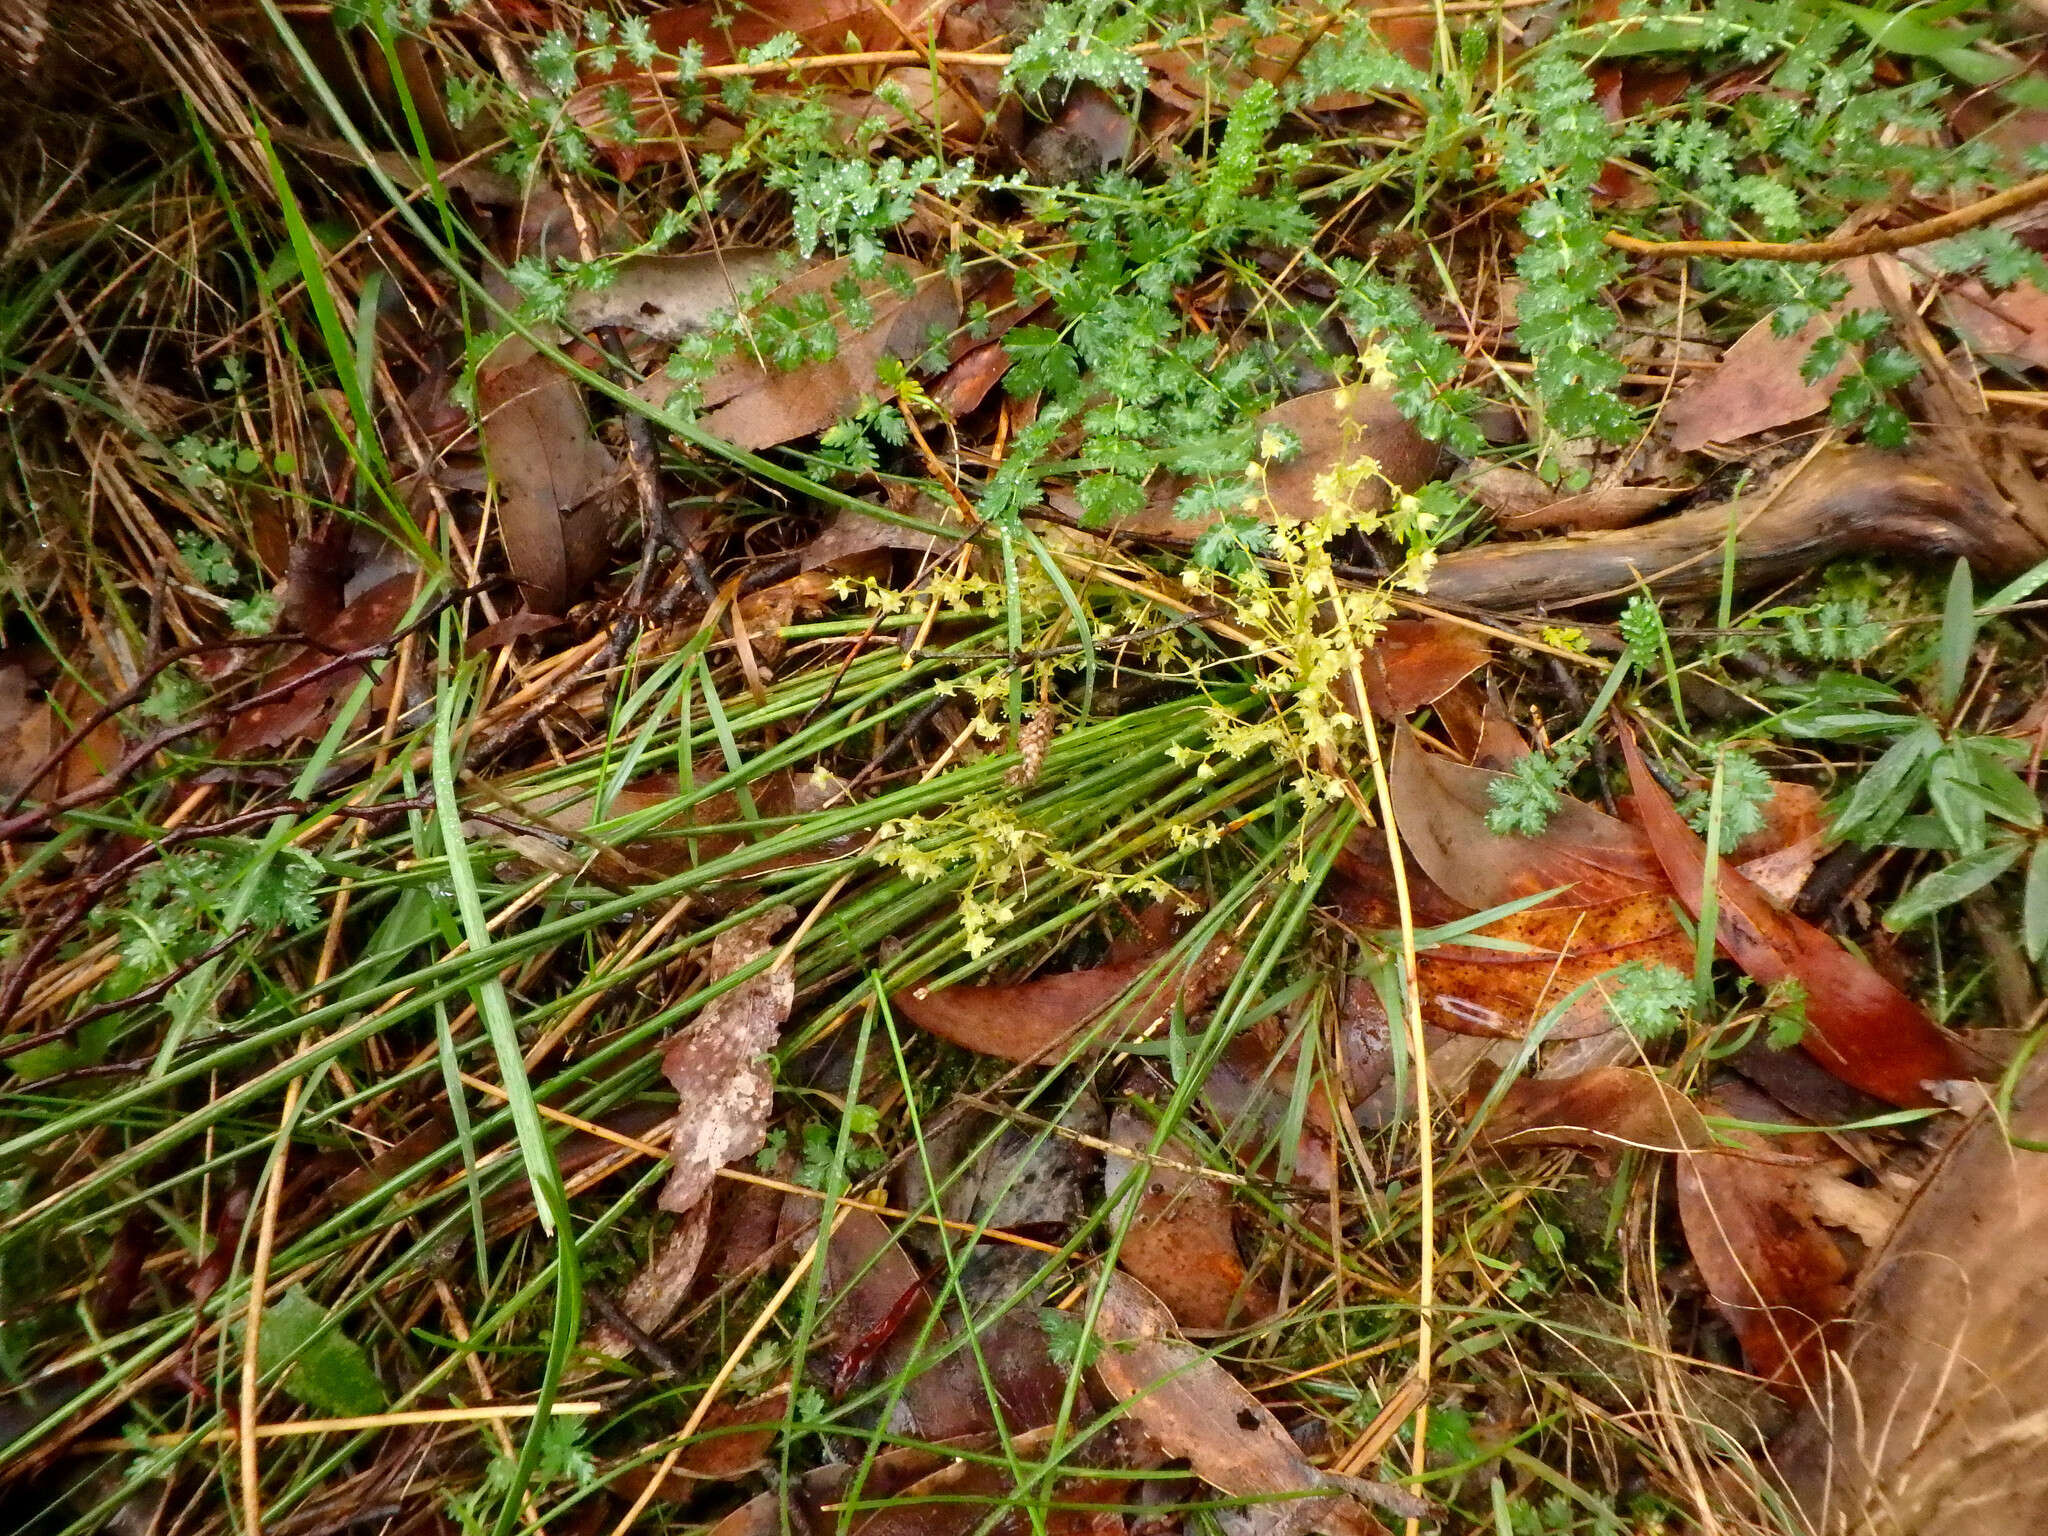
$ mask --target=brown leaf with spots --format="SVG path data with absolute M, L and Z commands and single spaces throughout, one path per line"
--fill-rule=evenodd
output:
M 1600 978 L 1629 963 L 1660 963 L 1688 973 L 1694 961 L 1693 943 L 1680 926 L 1668 892 L 1654 892 L 1583 907 L 1539 907 L 1495 921 L 1473 935 L 1524 945 L 1520 951 L 1463 943 L 1434 945 L 1418 957 L 1426 1020 L 1451 1032 L 1517 1039 L 1582 986 L 1586 992 L 1568 1005 L 1545 1037 L 1561 1041 L 1600 1032 L 1614 1026 Z
M 1254 1321 L 1270 1313 L 1275 1299 L 1262 1287 L 1251 1285 L 1236 1246 L 1233 1203 L 1227 1186 L 1188 1170 L 1200 1166 L 1199 1156 L 1180 1138 L 1169 1138 L 1152 1160 L 1153 1126 L 1130 1108 L 1119 1106 L 1111 1121 L 1109 1140 L 1128 1151 L 1105 1155 L 1104 1190 L 1114 1196 L 1135 1170 L 1139 1173 L 1129 1225 L 1118 1251 L 1118 1263 L 1166 1306 L 1180 1327 L 1213 1330 Z
M 1922 1008 L 1831 936 L 1775 904 L 1740 871 L 1724 863 L 1718 868 L 1718 943 L 1749 975 L 1767 987 L 1792 979 L 1804 987 L 1807 1027 L 1800 1044 L 1814 1059 L 1844 1081 L 1900 1107 L 1926 1107 L 1937 1103 L 1925 1084 L 1967 1075 L 1959 1050 Z M 1631 730 L 1624 726 L 1619 736 L 1639 814 L 1680 902 L 1697 918 L 1705 886 L 1705 846 L 1649 772 Z
M 1566 800 L 1540 835 L 1528 837 L 1497 834 L 1487 827 L 1485 818 L 1492 805 L 1490 786 L 1503 776 L 1427 751 L 1406 731 L 1397 733 L 1389 777 L 1395 817 L 1404 844 L 1420 866 L 1444 892 L 1473 911 L 1483 910 L 1556 887 L 1567 887 L 1550 905 L 1595 906 L 1629 897 L 1666 891 L 1669 884 L 1643 831 L 1580 802 Z
M 719 1169 L 762 1148 L 773 1099 L 773 1083 L 763 1059 L 775 1044 L 795 1000 L 794 964 L 786 958 L 715 997 L 663 1050 L 662 1072 L 677 1093 L 681 1111 L 672 1134 L 673 1171 L 660 1197 L 661 1209 L 677 1212 L 693 1211 L 710 1192 Z M 703 985 L 718 985 L 762 959 L 774 946 L 773 933 L 794 918 L 793 909 L 779 906 L 719 935 L 712 943 Z
M 1129 1415 L 1171 1457 L 1186 1458 L 1195 1475 L 1230 1498 L 1245 1500 L 1239 1528 L 1259 1536 L 1287 1536 L 1312 1529 L 1342 1536 L 1381 1536 L 1383 1527 L 1349 1492 L 1325 1491 L 1337 1486 L 1307 1460 L 1281 1423 L 1220 1364 L 1180 1337 L 1166 1308 L 1134 1280 L 1113 1273 L 1106 1278 L 1094 1330 L 1107 1346 L 1094 1357 L 1096 1375 Z

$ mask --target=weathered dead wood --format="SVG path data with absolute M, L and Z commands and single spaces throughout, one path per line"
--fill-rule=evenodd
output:
M 1443 557 L 1429 579 L 1431 600 L 1482 609 L 1517 610 L 1619 599 L 1645 583 L 1662 596 L 1718 591 L 1731 515 L 1738 525 L 1736 582 L 1745 587 L 1778 582 L 1843 556 L 1887 552 L 1946 562 L 1964 556 L 1983 577 L 2008 577 L 2048 556 L 2048 549 L 2008 508 L 1985 492 L 1983 474 L 1928 454 L 1909 455 L 1859 447 L 1824 452 L 1783 481 L 1732 504 L 1721 502 L 1636 527 L 1524 542 L 1494 542 Z

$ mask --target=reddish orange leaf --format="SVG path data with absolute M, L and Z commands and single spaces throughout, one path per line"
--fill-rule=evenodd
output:
M 1385 718 L 1403 717 L 1443 697 L 1489 661 L 1490 649 L 1481 637 L 1461 626 L 1434 619 L 1386 621 L 1365 660 L 1364 679 L 1371 706 Z
M 1718 942 L 1746 973 L 1768 987 L 1791 978 L 1804 987 L 1808 1025 L 1801 1044 L 1818 1062 L 1843 1080 L 1897 1106 L 1926 1107 L 1937 1103 L 1924 1084 L 1965 1075 L 1957 1048 L 1918 1005 L 1826 933 L 1777 906 L 1743 873 L 1724 863 L 1718 867 Z M 1649 772 L 1631 731 L 1624 725 L 1620 739 L 1644 828 L 1681 902 L 1697 918 L 1705 886 L 1705 846 Z
M 365 669 L 353 666 L 330 670 L 277 699 L 235 715 L 219 746 L 222 756 L 236 757 L 258 750 L 281 747 L 324 726 L 332 709 L 352 690 Z M 394 576 L 361 595 L 313 635 L 323 649 L 305 648 L 266 679 L 262 690 L 268 692 L 319 671 L 336 653 L 356 650 L 390 639 L 411 603 L 417 581 L 414 572 Z
M 1599 978 L 1630 962 L 1659 963 L 1689 971 L 1693 958 L 1691 940 L 1682 932 L 1666 891 L 1582 907 L 1540 907 L 1488 924 L 1480 933 L 1530 946 L 1521 952 L 1458 944 L 1435 945 L 1418 957 L 1425 1018 L 1439 1027 L 1461 1033 L 1520 1039 L 1550 1009 L 1587 983 L 1595 983 L 1567 1009 L 1547 1038 L 1560 1041 L 1600 1032 L 1613 1026 Z
M 1228 1189 L 1213 1180 L 1160 1162 L 1141 1170 L 1135 1210 L 1118 1253 L 1118 1263 L 1164 1303 L 1180 1326 L 1214 1330 L 1269 1314 L 1275 1298 L 1250 1283 L 1236 1246 L 1232 1202 Z M 1110 1140 L 1133 1151 L 1131 1156 L 1109 1154 L 1105 1167 L 1105 1185 L 1114 1194 L 1154 1138 L 1151 1124 L 1128 1108 L 1119 1108 L 1111 1121 Z M 1196 1155 L 1184 1142 L 1170 1138 L 1158 1155 L 1186 1167 L 1196 1166 Z
M 970 1050 L 1020 1063 L 1058 1058 L 1077 1031 L 1116 1005 L 1104 1035 L 1112 1040 L 1136 1036 L 1166 1016 L 1177 1001 L 1192 1011 L 1229 976 L 1233 957 L 1227 949 L 1205 955 L 1192 965 L 1173 965 L 1142 994 L 1118 1002 L 1160 959 L 1156 950 L 1110 962 L 1086 971 L 1049 974 L 1018 984 L 905 989 L 893 995 L 892 1006 L 919 1027 Z
M 1823 1354 L 1831 1324 L 1839 1317 L 1848 1295 L 1848 1266 L 1836 1244 L 1821 1228 L 1813 1210 L 1803 1169 L 1730 1151 L 1704 1151 L 1679 1157 L 1677 1175 L 1679 1211 L 1689 1248 L 1714 1301 L 1735 1331 L 1750 1369 L 1789 1397 L 1824 1383 Z M 1733 1137 L 1752 1152 L 1767 1152 L 1763 1138 L 1735 1131 Z

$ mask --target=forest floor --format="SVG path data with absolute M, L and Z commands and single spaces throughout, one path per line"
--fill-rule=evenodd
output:
M 0 523 L 0 1508 L 36 1536 L 748 1533 L 1795 1533 L 1853 1516 L 1857 1488 L 1811 1405 L 1858 1398 L 1859 1283 L 1967 1113 L 2011 1103 L 2043 1024 L 2048 560 L 2048 19 L 2037 5 L 1456 0 L 1345 9 L 1314 0 L 809 0 L 575 7 L 552 0 L 140 6 L 0 4 L 0 410 L 10 451 Z

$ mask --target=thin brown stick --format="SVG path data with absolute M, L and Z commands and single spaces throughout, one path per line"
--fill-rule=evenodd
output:
M 1819 263 L 1898 251 L 1959 235 L 2048 200 L 2048 174 L 2043 174 L 1957 210 L 1909 225 L 1805 242 L 1780 242 L 1713 240 L 1651 241 L 1609 230 L 1604 237 L 1607 245 L 1631 254 L 1661 258 L 1702 257 Z

